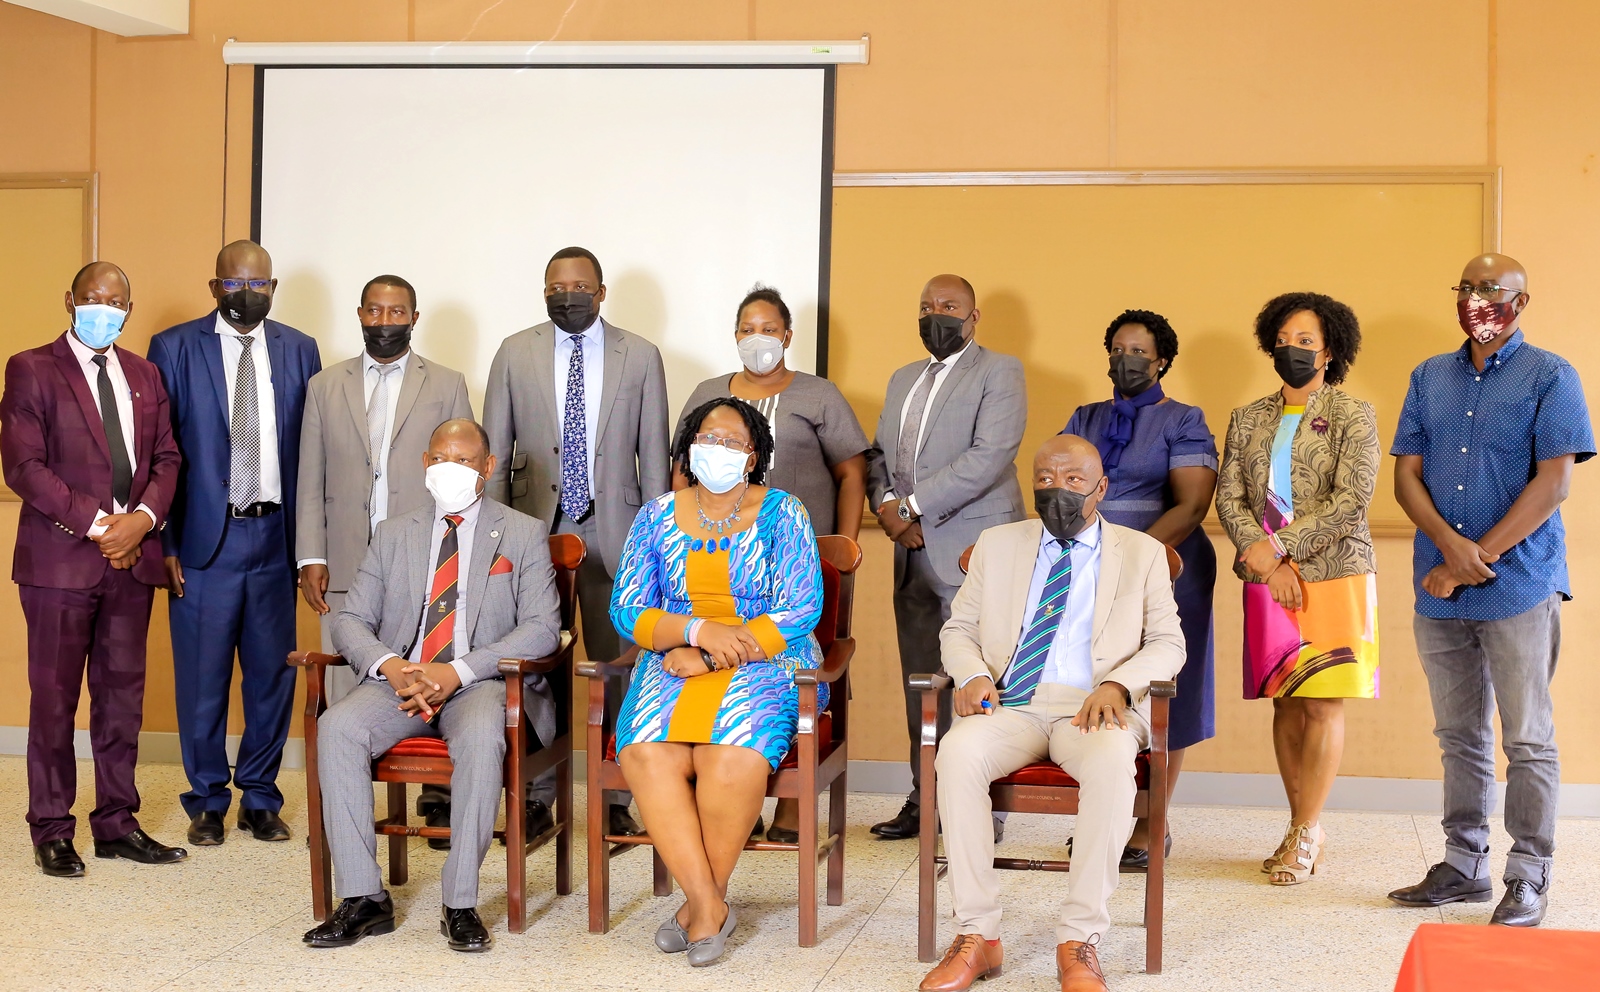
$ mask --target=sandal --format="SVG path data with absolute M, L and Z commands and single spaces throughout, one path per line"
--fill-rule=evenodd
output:
M 1295 832 L 1295 825 L 1291 820 L 1279 845 L 1272 856 L 1262 862 L 1261 873 L 1270 874 L 1276 865 L 1280 864 L 1287 853 L 1290 849 Z
M 1321 827 L 1302 824 L 1295 827 L 1291 836 L 1292 842 L 1285 859 L 1273 866 L 1269 880 L 1273 885 L 1284 886 L 1301 884 L 1315 873 L 1323 858 L 1326 836 Z M 1287 855 L 1293 855 L 1294 861 L 1287 860 Z

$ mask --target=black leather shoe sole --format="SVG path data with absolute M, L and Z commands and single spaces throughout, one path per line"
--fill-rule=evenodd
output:
M 357 943 L 366 936 L 378 936 L 392 933 L 396 928 L 396 922 L 392 919 L 378 921 L 352 936 L 337 938 L 318 938 L 307 935 L 302 941 L 313 948 L 334 948 L 351 946 Z
M 451 938 L 446 924 L 442 919 L 439 924 L 441 934 L 447 938 L 448 946 L 453 950 L 466 953 L 476 953 L 491 950 L 493 942 L 492 936 L 481 940 L 459 941 Z
M 1388 894 L 1388 898 L 1398 905 L 1410 908 L 1433 908 L 1448 904 L 1461 902 L 1474 903 L 1483 903 L 1492 900 L 1492 889 L 1487 888 L 1479 890 L 1471 890 L 1436 896 L 1423 900 L 1410 899 L 1401 897 L 1395 893 Z

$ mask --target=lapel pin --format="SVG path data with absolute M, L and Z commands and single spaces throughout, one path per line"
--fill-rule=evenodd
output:
M 495 539 L 499 538 L 500 534 L 497 530 L 490 532 L 490 536 Z

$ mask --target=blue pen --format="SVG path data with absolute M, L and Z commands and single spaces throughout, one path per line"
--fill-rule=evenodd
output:
M 993 707 L 992 703 L 986 699 L 983 699 L 980 704 L 983 709 L 992 709 Z

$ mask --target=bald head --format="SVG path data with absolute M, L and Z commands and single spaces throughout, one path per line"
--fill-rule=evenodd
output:
M 974 337 L 980 314 L 975 307 L 975 297 L 971 284 L 962 277 L 951 274 L 941 274 L 927 281 L 922 293 L 919 308 L 919 331 L 924 345 L 939 362 L 960 350 Z
M 479 492 L 494 471 L 496 461 L 490 450 L 488 436 L 483 427 L 471 419 L 459 418 L 441 423 L 432 434 L 428 449 L 423 456 L 424 472 L 431 466 L 449 463 L 459 464 L 470 468 L 480 476 Z
M 958 275 L 946 273 L 935 276 L 926 283 L 923 293 L 923 302 L 951 300 L 961 305 L 962 313 L 970 312 L 975 306 L 975 292 L 969 281 Z
M 1507 255 L 1496 253 L 1486 253 L 1470 260 L 1463 269 L 1461 281 L 1474 285 L 1494 284 L 1509 289 L 1525 291 L 1527 287 L 1527 274 L 1521 263 Z
M 1063 499 L 1060 493 L 1046 494 L 1048 490 L 1066 490 L 1083 496 L 1081 514 L 1083 527 L 1092 524 L 1096 516 L 1096 508 L 1106 493 L 1107 483 L 1098 449 L 1083 437 L 1069 434 L 1060 434 L 1047 439 L 1036 452 L 1033 469 L 1033 488 L 1035 492 L 1035 505 L 1046 522 L 1046 527 L 1059 539 L 1072 535 L 1058 532 L 1065 523 L 1059 519 L 1052 520 L 1052 514 L 1061 512 Z
M 1476 343 L 1481 353 L 1485 349 L 1494 350 L 1516 332 L 1520 314 L 1528 302 L 1526 271 L 1518 261 L 1508 255 L 1487 253 L 1471 259 L 1464 268 L 1457 289 L 1458 320 L 1464 330 Z
M 269 253 L 257 243 L 247 240 L 238 240 L 225 246 L 219 251 L 216 261 L 216 278 L 221 279 L 237 278 L 254 279 L 270 279 L 272 275 L 272 263 Z

